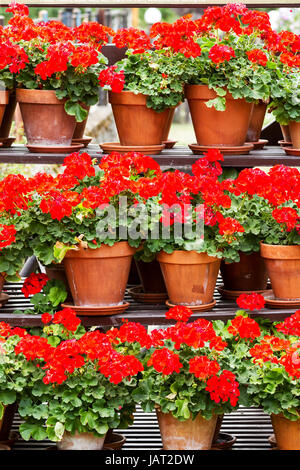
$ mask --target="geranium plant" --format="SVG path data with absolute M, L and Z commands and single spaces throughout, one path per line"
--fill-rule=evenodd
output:
M 166 314 L 166 318 L 176 320 L 176 324 L 165 329 L 154 329 L 148 336 L 141 325 L 133 323 L 126 323 L 119 330 L 115 329 L 110 332 L 121 347 L 140 349 L 144 370 L 138 386 L 134 391 L 132 397 L 143 406 L 144 411 L 149 412 L 156 408 L 165 413 L 170 413 L 180 421 L 195 417 L 200 413 L 205 419 L 209 419 L 215 414 L 221 414 L 232 411 L 237 405 L 239 397 L 239 385 L 234 374 L 229 370 L 223 367 L 219 361 L 220 353 L 226 348 L 226 344 L 216 333 L 211 322 L 203 318 L 187 324 L 192 312 L 186 307 L 177 306 L 169 310 Z
M 69 115 L 74 115 L 77 121 L 83 121 L 87 116 L 87 107 L 96 104 L 98 100 L 98 74 L 104 68 L 107 61 L 100 51 L 101 46 L 108 42 L 109 36 L 114 32 L 109 28 L 99 25 L 97 29 L 85 27 L 72 29 L 57 21 L 51 21 L 47 23 L 35 23 L 28 15 L 28 8 L 7 8 L 7 11 L 12 12 L 14 16 L 9 20 L 8 25 L 2 31 L 4 38 L 8 39 L 19 52 L 20 57 L 18 66 L 9 67 L 17 87 L 28 89 L 54 90 L 58 99 L 65 99 L 65 110 Z M 80 43 L 75 41 L 79 39 Z
M 114 348 L 110 337 L 98 331 L 85 332 L 74 312 L 70 309 L 65 309 L 52 315 L 45 313 L 42 317 L 45 326 L 41 335 L 33 335 L 21 328 L 13 328 L 2 322 L 0 326 L 1 348 L 0 359 L 0 404 L 7 404 L 15 401 L 19 403 L 18 410 L 24 422 L 20 426 L 20 433 L 26 441 L 32 437 L 37 440 L 48 438 L 53 441 L 60 441 L 66 432 L 71 434 L 87 432 L 100 437 L 104 437 L 109 428 L 128 425 L 132 420 L 132 393 L 137 383 L 136 376 L 143 368 L 141 363 L 135 356 L 118 353 Z

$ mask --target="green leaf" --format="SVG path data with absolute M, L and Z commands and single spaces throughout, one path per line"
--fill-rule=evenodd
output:
M 66 101 L 66 102 L 64 107 L 67 114 L 74 116 L 77 122 L 81 122 L 85 120 L 86 119 L 88 115 L 88 111 L 82 107 L 80 105 L 77 101 L 75 103 L 70 100 Z
M 7 390 L 5 391 L 0 391 L 0 403 L 7 405 L 15 403 L 16 399 L 16 395 L 15 391 L 11 390 Z

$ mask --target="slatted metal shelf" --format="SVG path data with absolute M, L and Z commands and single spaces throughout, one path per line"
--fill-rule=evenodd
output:
M 278 164 L 284 164 L 288 166 L 295 166 L 299 165 L 300 157 L 287 156 L 280 146 L 267 146 L 262 150 L 253 150 L 247 155 L 224 155 L 224 162 L 222 162 L 222 167 L 230 167 L 241 168 L 261 166 L 267 167 Z M 0 163 L 40 164 L 62 164 L 66 155 L 57 153 L 30 153 L 24 145 L 14 145 L 10 148 L 0 148 Z M 178 168 L 184 171 L 190 171 L 192 164 L 202 155 L 194 155 L 188 147 L 176 145 L 173 149 L 163 150 L 161 154 L 152 156 L 162 167 Z M 98 144 L 90 144 L 87 148 L 81 149 L 81 152 L 88 152 L 92 158 L 100 159 L 104 155 Z
M 229 415 L 225 415 L 221 429 L 222 432 L 235 436 L 237 439 L 232 449 L 235 450 L 266 450 L 271 448 L 267 438 L 273 433 L 270 417 L 258 409 L 241 407 L 236 411 Z M 144 413 L 140 407 L 137 407 L 133 426 L 115 431 L 122 434 L 126 437 L 126 442 L 123 448 L 124 451 L 149 450 L 160 450 L 162 445 L 159 428 L 155 413 Z M 40 441 L 24 441 L 20 438 L 14 445 L 13 450 L 43 450 L 56 445 L 48 440 Z M 14 421 L 12 430 L 17 431 L 22 419 L 17 415 Z

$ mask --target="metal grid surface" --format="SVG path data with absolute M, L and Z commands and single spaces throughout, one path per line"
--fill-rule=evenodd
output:
M 257 408 L 242 408 L 224 417 L 221 432 L 231 434 L 237 438 L 232 450 L 267 450 L 271 448 L 267 438 L 273 433 L 270 417 Z M 133 426 L 124 430 L 117 430 L 117 432 L 123 434 L 126 438 L 126 442 L 123 449 L 132 451 L 141 450 L 160 450 L 162 447 L 161 437 L 155 413 L 145 413 L 138 407 L 136 412 Z M 27 442 L 19 438 L 12 450 L 16 451 L 21 450 L 44 450 L 56 444 L 46 440 L 42 441 L 37 441 L 31 440 Z M 17 414 L 14 421 L 12 430 L 17 431 L 21 420 Z

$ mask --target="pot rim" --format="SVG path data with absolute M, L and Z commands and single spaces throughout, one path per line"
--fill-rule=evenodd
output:
M 62 105 L 65 103 L 66 99 L 59 100 L 56 96 L 55 90 L 44 90 L 34 89 L 16 88 L 16 98 L 17 102 L 23 103 L 34 104 L 45 104 Z
M 141 93 L 135 93 L 131 91 L 128 91 L 124 90 L 118 93 L 110 91 L 108 93 L 109 101 L 111 104 L 122 105 L 146 106 L 147 100 L 147 95 L 145 95 Z
M 285 260 L 292 259 L 300 259 L 300 245 L 277 245 L 267 244 L 260 241 L 260 250 L 261 256 L 265 259 L 287 259 Z
M 167 253 L 162 250 L 157 256 L 157 261 L 167 264 L 181 264 L 185 265 L 194 264 L 205 264 L 219 262 L 221 263 L 221 258 L 210 256 L 206 252 L 200 253 L 194 250 L 189 251 L 181 250 L 175 250 L 171 253 Z
M 186 86 L 185 84 L 185 96 L 187 100 L 202 100 L 207 101 L 211 99 L 213 99 L 217 97 L 217 93 L 207 85 L 203 84 L 203 85 L 198 84 L 198 85 L 187 84 Z M 236 98 L 238 99 L 233 98 L 232 94 L 228 91 L 226 87 L 223 87 L 227 92 L 225 96 L 226 100 L 239 101 L 245 101 L 245 99 L 243 98 Z M 249 103 L 249 105 L 250 105 L 254 103 Z
M 0 90 L 0 105 L 7 105 L 9 102 L 9 98 L 10 92 L 7 90 Z
M 136 252 L 136 248 L 130 246 L 127 241 L 120 241 L 111 246 L 103 244 L 101 247 L 93 249 L 94 248 L 84 248 L 80 247 L 79 250 L 71 250 L 66 253 L 64 260 L 69 259 L 70 260 L 74 258 L 88 259 L 103 258 L 113 258 L 133 256 Z

